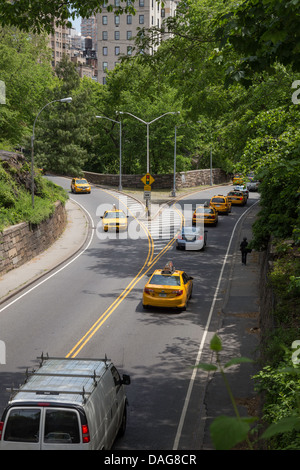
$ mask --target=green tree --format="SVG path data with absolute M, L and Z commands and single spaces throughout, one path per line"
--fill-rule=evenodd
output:
M 73 64 L 65 55 L 56 68 L 56 73 L 59 79 L 59 84 L 52 90 L 52 99 L 59 99 L 71 96 L 73 101 L 69 104 L 61 103 L 56 103 L 47 107 L 41 116 L 36 128 L 35 152 L 37 165 L 61 174 L 65 174 L 76 175 L 81 173 L 88 156 L 88 148 L 91 138 L 89 131 L 89 126 L 93 119 L 89 105 L 89 98 L 87 90 L 80 86 L 80 79 Z
M 300 45 L 300 4 L 298 0 L 247 0 L 232 5 L 231 11 L 220 15 L 217 21 L 218 27 L 216 31 L 220 47 L 232 46 L 237 53 L 242 55 L 240 59 L 229 71 L 231 76 L 243 78 L 247 81 L 252 79 L 254 71 L 271 71 L 273 66 L 278 62 L 284 65 L 291 65 L 295 71 L 300 71 L 300 61 L 299 57 Z
M 299 123 L 300 125 L 299 110 L 293 105 L 289 107 L 280 107 L 272 110 L 264 111 L 257 115 L 252 124 L 255 132 L 252 139 L 249 139 L 238 167 L 245 171 L 253 169 L 262 182 L 260 186 L 261 200 L 261 209 L 258 218 L 253 227 L 255 238 L 254 247 L 259 248 L 265 248 L 271 235 L 281 238 L 291 237 L 294 231 L 299 225 L 299 215 L 298 211 L 300 196 L 299 190 L 300 184 L 300 160 L 299 156 L 300 140 Z
M 49 95 L 49 89 L 54 86 L 55 80 L 50 63 L 51 56 L 46 39 L 43 35 L 39 36 L 22 32 L 15 28 L 4 27 L 0 28 L 0 79 L 5 83 L 6 91 L 6 103 L 0 106 L 0 143 L 1 147 L 5 146 L 9 148 L 19 144 L 23 136 L 28 135 L 32 132 L 32 125 L 36 114 L 43 105 L 44 101 Z
M 107 85 L 100 92 L 99 108 L 97 114 L 101 115 L 116 121 L 122 120 L 122 139 L 123 173 L 140 173 L 146 171 L 146 156 L 147 126 L 127 114 L 117 115 L 115 111 L 122 111 L 130 113 L 146 122 L 150 122 L 163 114 L 170 112 L 180 111 L 182 106 L 180 101 L 175 95 L 175 90 L 153 73 L 153 69 L 148 66 L 143 66 L 134 60 L 128 64 L 123 64 L 108 74 Z M 178 115 L 168 115 L 151 124 L 149 128 L 149 147 L 151 171 L 164 173 L 173 169 L 174 144 L 175 123 L 178 123 Z M 89 161 L 88 165 L 93 164 L 93 170 L 97 161 L 98 167 L 104 169 L 108 172 L 117 173 L 119 166 L 119 125 L 108 120 L 99 119 L 97 125 L 97 134 L 94 151 L 97 159 L 93 162 Z M 190 158 L 184 163 L 190 165 Z
M 71 24 L 68 19 L 77 17 L 75 16 L 88 17 L 93 13 L 102 11 L 103 5 L 109 11 L 113 10 L 120 15 L 124 12 L 134 12 L 133 7 L 125 2 L 118 7 L 114 7 L 113 5 L 107 4 L 106 0 L 86 0 L 83 2 L 80 0 L 66 0 L 62 2 L 59 0 L 53 0 L 50 2 L 47 0 L 18 0 L 16 3 L 9 0 L 0 0 L 0 24 L 4 25 L 15 26 L 24 31 L 32 31 L 38 33 L 45 31 L 49 33 L 53 30 L 53 24 L 60 25 L 66 24 L 71 28 Z

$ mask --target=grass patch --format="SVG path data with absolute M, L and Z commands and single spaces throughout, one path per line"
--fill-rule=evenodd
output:
M 30 174 L 27 170 L 28 164 L 26 163 L 17 167 L 8 165 L 7 162 L 1 162 L 0 167 L 0 232 L 10 226 L 23 222 L 27 222 L 34 225 L 39 224 L 53 214 L 55 207 L 55 202 L 59 200 L 64 204 L 68 198 L 67 192 L 60 187 L 42 177 L 39 173 L 35 175 L 35 187 L 34 208 L 32 208 L 31 190 L 30 181 L 31 181 Z

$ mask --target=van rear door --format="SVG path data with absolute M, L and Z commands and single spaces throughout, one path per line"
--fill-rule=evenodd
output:
M 87 426 L 81 424 L 79 413 L 76 409 L 69 408 L 44 407 L 13 407 L 9 409 L 4 423 L 0 445 L 0 450 L 75 450 L 84 449 L 89 447 L 89 436 Z
M 43 418 L 43 429 L 41 443 L 41 450 L 75 450 L 84 448 L 82 441 L 82 436 L 80 420 L 78 411 L 74 409 L 70 409 L 49 407 L 44 409 Z
M 0 450 L 20 450 L 24 449 L 33 450 L 40 450 L 40 435 L 41 437 L 40 429 L 42 416 L 41 409 L 37 407 L 13 407 L 9 409 L 4 422 L 0 444 Z

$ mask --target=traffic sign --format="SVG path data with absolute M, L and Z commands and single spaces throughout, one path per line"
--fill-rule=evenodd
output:
M 145 184 L 143 185 L 151 186 L 151 184 L 155 181 L 153 177 L 148 173 L 140 180 Z
M 144 199 L 147 200 L 147 199 L 151 199 L 151 191 L 144 191 Z
M 151 191 L 151 186 L 149 185 L 144 185 L 144 191 Z

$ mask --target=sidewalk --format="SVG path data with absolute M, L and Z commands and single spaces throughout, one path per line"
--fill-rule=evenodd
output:
M 248 242 L 252 239 L 252 226 L 259 210 L 259 203 L 251 208 L 242 221 L 234 237 L 229 261 L 223 276 L 223 285 L 221 291 L 225 293 L 220 300 L 216 309 L 219 314 L 219 327 L 217 333 L 222 342 L 222 349 L 220 356 L 222 365 L 235 358 L 246 357 L 252 359 L 254 363 L 243 363 L 226 369 L 226 375 L 241 416 L 246 417 L 258 416 L 260 404 L 259 397 L 254 390 L 254 384 L 251 377 L 259 371 L 259 366 L 256 361 L 258 358 L 260 337 L 259 322 L 260 311 L 259 304 L 260 257 L 258 252 L 252 251 L 247 257 L 247 265 L 242 265 L 239 245 L 243 238 L 247 236 Z M 206 423 L 202 450 L 213 450 L 208 428 L 217 416 L 224 415 L 230 417 L 235 417 L 234 410 L 228 395 L 225 384 L 219 372 L 212 374 L 206 390 L 204 402 L 206 407 Z

